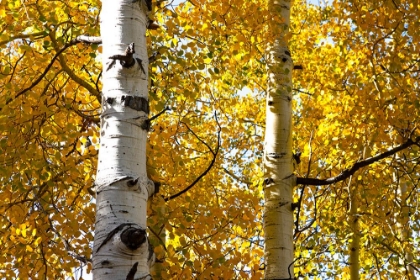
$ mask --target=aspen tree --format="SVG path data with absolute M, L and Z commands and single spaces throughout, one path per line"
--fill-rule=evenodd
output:
M 272 44 L 268 46 L 266 55 L 268 76 L 266 107 L 266 124 L 264 161 L 265 183 L 264 193 L 265 199 L 264 213 L 265 251 L 265 279 L 293 279 L 293 237 L 292 232 L 293 226 L 292 195 L 293 188 L 296 182 L 293 173 L 292 136 L 292 75 L 293 63 L 288 46 L 288 38 L 291 2 L 284 0 L 269 0 L 268 7 L 273 18 L 269 26 L 271 32 L 277 35 Z
M 155 190 L 153 182 L 148 179 L 146 171 L 146 148 L 148 121 L 148 65 L 145 33 L 148 22 L 147 14 L 149 10 L 145 1 L 117 0 L 103 0 L 102 4 L 101 19 L 101 32 L 103 47 L 103 93 L 101 123 L 101 142 L 99 151 L 98 170 L 95 184 L 97 195 L 97 206 L 93 260 L 93 271 L 94 279 L 149 279 L 149 266 L 153 256 L 153 250 L 149 244 L 146 232 L 146 216 L 147 200 Z

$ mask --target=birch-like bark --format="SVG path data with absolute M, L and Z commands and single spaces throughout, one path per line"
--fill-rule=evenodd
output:
M 293 63 L 288 46 L 288 38 L 291 2 L 287 0 L 268 0 L 268 8 L 273 19 L 269 26 L 271 34 L 277 34 L 273 44 L 268 46 L 266 55 L 268 76 L 268 84 L 266 106 L 266 124 L 264 162 L 265 182 L 264 194 L 265 198 L 264 217 L 265 247 L 264 251 L 265 269 L 265 279 L 294 279 L 293 264 L 293 225 L 292 194 L 296 181 L 293 171 L 292 140 L 292 75 Z
M 149 267 L 153 254 L 146 235 L 146 211 L 148 198 L 154 191 L 154 184 L 148 180 L 146 172 L 146 153 L 148 106 L 148 63 L 145 33 L 146 29 L 148 8 L 143 0 L 138 1 L 126 0 L 103 0 L 101 15 L 101 33 L 103 49 L 103 77 L 101 131 L 101 139 L 99 153 L 97 177 L 95 183 L 97 195 L 96 200 L 97 206 L 93 255 L 93 278 L 102 280 L 145 279 L 150 278 Z

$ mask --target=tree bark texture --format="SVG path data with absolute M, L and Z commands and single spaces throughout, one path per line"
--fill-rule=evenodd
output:
M 293 173 L 292 135 L 292 75 L 293 63 L 288 46 L 288 38 L 291 2 L 286 0 L 268 0 L 268 7 L 273 19 L 269 25 L 270 33 L 276 36 L 272 44 L 268 46 L 266 55 L 268 76 L 268 85 L 266 103 L 266 122 L 264 164 L 265 187 L 264 192 L 265 199 L 264 216 L 265 247 L 264 251 L 265 269 L 265 279 L 293 279 L 293 260 L 294 256 L 293 249 L 293 225 L 292 196 L 293 188 L 296 184 L 296 179 Z
M 101 126 L 101 140 L 100 144 L 97 175 L 95 185 L 97 194 L 96 201 L 97 205 L 93 257 L 93 278 L 102 280 L 135 279 L 149 279 L 149 265 L 153 258 L 153 250 L 149 244 L 146 233 L 146 215 L 147 201 L 154 191 L 154 183 L 147 178 L 146 167 L 146 151 L 148 110 L 148 64 L 145 32 L 148 21 L 146 1 L 118 0 L 102 0 L 101 33 L 103 49 L 103 80 Z

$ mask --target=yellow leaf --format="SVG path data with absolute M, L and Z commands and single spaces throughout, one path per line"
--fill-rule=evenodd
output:
M 42 239 L 43 238 L 39 237 L 35 240 L 34 245 L 37 246 L 38 246 L 42 240 Z
M 26 245 L 26 251 L 31 252 L 33 252 L 33 248 L 29 245 Z
M 26 229 L 26 224 L 21 224 L 20 229 L 21 227 L 21 233 L 23 237 L 26 237 L 26 231 L 27 227 Z

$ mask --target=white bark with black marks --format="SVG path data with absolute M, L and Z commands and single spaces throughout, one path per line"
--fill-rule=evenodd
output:
M 114 280 L 131 278 L 136 279 L 149 279 L 149 266 L 151 257 L 146 231 L 146 213 L 147 201 L 154 191 L 154 184 L 147 178 L 146 167 L 146 152 L 147 130 L 141 128 L 148 117 L 148 61 L 145 32 L 149 20 L 147 15 L 149 11 L 144 1 L 134 2 L 130 0 L 103 0 L 101 15 L 101 34 L 103 49 L 103 80 L 102 99 L 101 136 L 97 175 L 95 183 L 97 195 L 97 207 L 93 256 L 93 278 L 103 280 Z
M 268 77 L 266 116 L 265 148 L 264 159 L 265 184 L 264 189 L 265 202 L 263 215 L 265 238 L 264 258 L 265 266 L 265 279 L 294 279 L 293 264 L 293 223 L 292 196 L 293 188 L 296 184 L 296 179 L 293 173 L 292 132 L 292 78 L 293 62 L 288 48 L 287 35 L 289 27 L 291 2 L 287 1 L 268 0 L 268 6 L 273 17 L 280 19 L 271 23 L 269 27 L 272 33 L 277 35 L 272 45 L 268 46 L 266 54 Z

